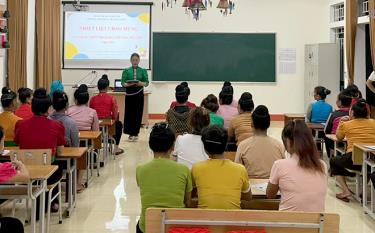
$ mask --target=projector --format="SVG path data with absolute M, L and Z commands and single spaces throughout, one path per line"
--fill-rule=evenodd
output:
M 75 5 L 74 3 L 73 6 L 77 11 L 88 11 L 89 6 L 87 5 L 81 4 L 80 0 L 77 0 Z

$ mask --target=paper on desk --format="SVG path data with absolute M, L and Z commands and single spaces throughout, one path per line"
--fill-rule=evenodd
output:
M 2 151 L 1 155 L 4 156 L 9 154 L 10 152 L 10 150 L 5 150 L 3 151 Z
M 255 188 L 265 193 L 266 193 L 267 189 L 268 183 L 259 183 L 261 184 L 255 184 L 250 186 L 253 188 Z
M 364 146 L 367 148 L 371 150 L 375 150 L 375 146 Z

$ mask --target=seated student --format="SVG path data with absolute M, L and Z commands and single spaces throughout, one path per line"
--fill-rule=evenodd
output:
M 191 199 L 192 183 L 190 170 L 186 166 L 177 163 L 170 159 L 170 155 L 173 149 L 175 138 L 175 133 L 171 130 L 166 123 L 157 123 L 153 128 L 149 140 L 149 145 L 154 154 L 154 159 L 146 164 L 138 166 L 136 170 L 136 180 L 140 190 L 142 209 L 141 217 L 137 225 L 137 233 L 145 232 L 145 216 L 147 208 L 153 207 L 168 208 L 179 208 L 190 207 L 191 203 Z
M 342 117 L 336 135 L 338 140 L 343 140 L 345 137 L 347 140 L 347 154 L 340 156 L 335 157 L 330 159 L 330 166 L 332 175 L 335 176 L 338 183 L 342 189 L 342 193 L 336 195 L 337 198 L 346 202 L 349 202 L 352 195 L 346 183 L 345 177 L 348 176 L 352 177 L 356 175 L 346 169 L 361 171 L 362 167 L 361 165 L 353 165 L 352 155 L 353 147 L 354 143 L 370 143 L 370 144 L 375 142 L 375 120 L 366 118 L 368 117 L 368 111 L 366 107 L 366 102 L 364 99 L 360 99 L 355 105 L 353 105 L 350 111 L 350 117 Z
M 275 161 L 284 158 L 285 150 L 283 145 L 277 140 L 267 135 L 267 131 L 270 126 L 271 118 L 269 114 L 268 110 L 266 106 L 261 105 L 256 108 L 252 114 L 252 118 L 254 135 L 251 137 L 243 141 L 239 144 L 235 160 L 236 164 L 237 163 L 243 164 L 247 170 L 249 177 L 254 178 L 264 179 L 269 178 L 271 169 Z
M 224 119 L 224 128 L 228 128 L 232 119 L 239 115 L 238 109 L 236 106 L 232 105 L 233 101 L 233 87 L 231 86 L 224 86 L 221 91 L 219 95 L 219 100 L 220 104 L 219 108 L 217 112 L 218 115 L 223 117 Z
M 315 102 L 309 105 L 306 117 L 308 122 L 315 123 L 326 123 L 327 120 L 333 109 L 332 106 L 325 102 L 326 97 L 331 93 L 331 91 L 321 86 L 319 86 L 314 88 L 314 96 Z
M 216 114 L 219 108 L 219 106 L 218 101 L 216 96 L 212 94 L 210 94 L 202 101 L 201 106 L 202 107 L 203 107 L 209 111 L 210 111 L 209 116 L 210 114 L 210 124 L 213 125 L 218 125 L 222 127 L 224 126 L 224 118 L 221 117 Z
M 31 89 L 27 88 L 20 88 L 18 91 L 19 101 L 20 99 L 21 104 L 15 112 L 15 115 L 23 119 L 28 119 L 32 117 L 33 115 L 31 107 L 31 103 L 33 92 Z
M 230 81 L 225 81 L 223 85 L 222 90 L 225 88 L 230 88 L 227 90 L 230 90 L 231 94 L 234 95 L 234 90 L 232 85 Z M 235 107 L 236 109 L 238 106 L 238 101 L 234 99 L 233 100 L 231 104 L 231 106 Z
M 177 94 L 177 92 L 181 90 L 177 90 L 180 88 L 179 86 L 182 86 L 185 90 L 187 94 L 187 97 L 191 96 L 190 95 L 190 89 L 187 82 L 182 82 L 181 84 L 176 87 L 176 96 Z M 173 101 L 170 106 L 171 109 L 175 108 L 177 106 L 181 105 L 177 99 L 177 96 L 176 97 L 176 101 Z M 184 102 L 184 105 L 188 106 L 188 107 L 193 109 L 196 108 L 196 105 L 193 103 L 187 100 L 185 104 Z M 179 88 L 177 88 L 178 86 Z
M 93 109 L 87 106 L 90 97 L 89 96 L 88 89 L 87 85 L 83 84 L 79 86 L 79 88 L 74 92 L 74 96 L 76 105 L 69 108 L 67 112 L 67 115 L 73 119 L 76 123 L 79 130 L 82 131 L 99 131 L 99 122 L 97 114 L 97 112 Z
M 29 180 L 29 174 L 27 169 L 23 163 L 19 161 L 15 161 L 11 163 L 7 162 L 8 163 L 0 163 L 0 183 L 9 182 L 23 182 L 27 183 Z M 13 218 L 5 217 L 0 217 L 0 232 L 9 233 L 24 233 L 23 223 L 17 219 Z M 0 141 L 1 139 L 0 147 L 0 151 L 3 151 L 4 137 L 4 131 L 0 126 Z
M 52 149 L 52 164 L 59 166 L 57 171 L 47 180 L 47 185 L 53 184 L 60 180 L 63 174 L 64 164 L 57 161 L 55 161 L 55 156 L 60 154 L 65 144 L 65 129 L 62 123 L 47 118 L 49 109 L 52 103 L 50 98 L 45 89 L 41 88 L 35 91 L 32 101 L 32 110 L 35 115 L 31 118 L 26 120 L 18 121 L 15 128 L 15 142 L 19 145 L 20 149 Z M 55 200 L 52 206 L 52 212 L 56 212 L 58 209 L 58 200 Z M 57 192 L 56 188 L 54 191 Z
M 173 107 L 175 108 L 171 108 L 167 111 L 166 116 L 167 121 L 170 125 L 173 131 L 178 135 L 186 133 L 190 133 L 191 129 L 189 124 L 188 123 L 189 116 L 191 112 L 192 108 L 191 108 L 187 105 L 188 95 L 189 94 L 187 89 L 182 85 L 178 85 L 176 88 L 176 94 L 175 94 L 178 104 Z
M 17 108 L 17 104 L 16 100 L 17 96 L 18 95 L 5 86 L 2 90 L 1 102 L 4 112 L 0 114 L 0 126 L 4 129 L 5 135 L 5 146 L 17 146 L 14 142 L 15 133 L 14 132 L 16 123 L 22 119 L 14 114 L 14 113 Z
M 192 173 L 193 185 L 197 188 L 198 196 L 198 207 L 206 209 L 240 209 L 241 199 L 249 201 L 251 200 L 251 188 L 247 172 L 244 166 L 233 162 L 225 158 L 224 153 L 226 147 L 228 136 L 226 130 L 220 126 L 214 125 L 205 128 L 202 133 L 202 139 L 206 152 L 210 158 L 209 160 L 194 164 L 192 168 Z
M 177 162 L 185 165 L 191 169 L 192 165 L 198 162 L 207 160 L 209 158 L 205 151 L 201 138 L 201 134 L 202 130 L 210 124 L 210 119 L 208 111 L 200 107 L 196 107 L 198 108 L 193 109 L 190 115 L 189 119 L 189 123 L 192 130 L 191 134 L 186 134 L 178 136 L 175 144 L 174 155 L 177 156 Z
M 58 90 L 54 92 L 53 97 L 52 105 L 55 111 L 49 116 L 50 119 L 55 120 L 60 122 L 64 125 L 65 131 L 65 136 L 66 146 L 71 147 L 79 147 L 79 131 L 77 126 L 74 120 L 66 115 L 66 111 L 69 105 L 69 102 L 67 94 Z
M 285 211 L 325 212 L 325 199 L 327 191 L 328 180 L 327 173 L 327 167 L 323 160 L 321 160 L 310 130 L 303 120 L 295 120 L 287 123 L 282 132 L 282 139 L 287 151 L 292 157 L 276 161 L 271 170 L 270 180 L 267 189 L 267 198 L 275 199 L 279 190 L 281 194 L 281 202 L 278 210 Z
M 326 123 L 325 130 L 324 129 L 325 134 L 336 134 L 336 131 L 340 122 L 341 117 L 348 116 L 349 114 L 349 110 L 351 105 L 352 99 L 350 96 L 345 95 L 345 93 L 341 92 L 338 96 L 336 103 L 339 109 L 333 112 L 328 119 Z M 325 136 L 325 140 L 326 150 L 329 158 L 332 156 L 334 148 L 334 142 L 326 137 Z
M 99 94 L 91 98 L 89 106 L 96 111 L 99 119 L 101 120 L 106 119 L 110 119 L 115 121 L 115 133 L 114 138 L 116 142 L 115 147 L 115 154 L 118 155 L 124 153 L 124 149 L 118 148 L 121 140 L 123 125 L 119 119 L 119 112 L 117 102 L 115 98 L 107 93 L 109 89 L 110 83 L 107 75 L 103 75 L 101 79 L 98 82 Z
M 254 109 L 254 103 L 252 97 L 252 95 L 248 92 L 244 92 L 241 96 L 240 100 L 238 102 L 238 108 L 239 116 L 235 117 L 230 123 L 228 131 L 229 142 L 236 142 L 238 146 L 242 141 L 252 136 L 253 134 L 251 114 Z

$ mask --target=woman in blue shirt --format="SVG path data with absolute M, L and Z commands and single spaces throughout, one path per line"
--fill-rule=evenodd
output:
M 314 90 L 314 96 L 315 102 L 311 103 L 308 108 L 306 116 L 308 122 L 315 123 L 325 123 L 329 117 L 330 114 L 332 113 L 333 109 L 331 105 L 325 102 L 326 97 L 331 93 L 331 91 L 321 86 L 316 86 Z

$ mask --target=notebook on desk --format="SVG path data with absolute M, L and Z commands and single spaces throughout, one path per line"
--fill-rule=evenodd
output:
M 114 90 L 112 91 L 117 92 L 126 92 L 126 88 L 122 86 L 122 84 L 121 79 L 116 79 L 115 81 Z

